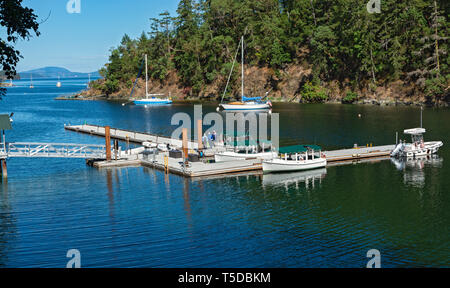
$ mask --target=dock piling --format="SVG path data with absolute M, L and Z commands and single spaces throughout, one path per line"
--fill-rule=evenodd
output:
M 110 130 L 110 126 L 105 126 L 105 133 L 106 151 L 106 159 L 107 161 L 111 161 L 111 145 Z
M 116 162 L 118 158 L 119 143 L 118 140 L 114 140 L 114 155 Z
M 202 120 L 200 119 L 198 120 L 197 121 L 197 134 L 198 146 L 198 150 L 201 151 L 203 150 L 202 137 L 203 132 L 202 129 Z
M 183 161 L 183 169 L 185 170 L 188 165 L 188 130 L 187 128 L 183 128 L 182 131 L 182 143 Z
M 2 171 L 2 177 L 3 179 L 7 179 L 7 168 L 6 159 L 2 159 L 1 161 L 0 159 Z

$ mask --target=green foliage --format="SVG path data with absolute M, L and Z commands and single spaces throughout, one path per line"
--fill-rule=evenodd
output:
M 447 79 L 442 76 L 438 76 L 433 78 L 426 80 L 424 89 L 427 99 L 430 100 L 436 99 L 443 100 L 445 96 L 446 90 L 449 86 L 450 77 L 448 75 Z
M 0 0 L 0 24 L 3 29 L 0 38 L 0 64 L 5 75 L 11 80 L 16 74 L 15 68 L 18 62 L 22 57 L 19 51 L 14 47 L 18 40 L 28 40 L 31 36 L 33 31 L 38 37 L 41 33 L 38 31 L 39 25 L 37 21 L 37 16 L 32 9 L 22 6 L 22 0 Z M 0 87 L 0 97 L 5 94 L 6 90 Z
M 328 99 L 328 95 L 326 89 L 318 85 L 316 85 L 310 82 L 306 82 L 301 91 L 302 100 L 305 102 L 312 103 L 324 102 Z
M 346 96 L 342 99 L 342 103 L 349 104 L 353 103 L 358 99 L 358 95 L 357 93 L 352 91 L 348 91 L 346 94 Z

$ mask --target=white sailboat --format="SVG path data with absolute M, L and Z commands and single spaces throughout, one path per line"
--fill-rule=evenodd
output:
M 30 74 L 30 84 L 29 88 L 32 89 L 34 88 L 32 77 L 32 74 Z
M 56 85 L 56 87 L 60 88 L 61 87 L 60 76 L 58 76 L 58 81 Z
M 241 101 L 228 103 L 227 105 L 222 103 L 225 93 L 226 92 L 233 68 L 235 63 L 236 57 L 235 58 L 233 64 L 224 93 L 223 92 L 222 100 L 217 109 L 228 110 L 236 110 L 240 111 L 251 110 L 268 110 L 272 108 L 272 105 L 270 101 L 263 101 L 261 97 L 257 97 L 249 98 L 245 97 L 244 92 L 244 36 L 242 36 L 240 41 L 241 51 Z
M 283 156 L 269 160 L 264 160 L 262 163 L 264 173 L 282 172 L 286 172 L 307 170 L 326 167 L 327 163 L 326 158 L 322 155 L 321 151 L 321 147 L 314 145 L 298 145 L 294 146 L 283 147 L 278 150 Z
M 172 100 L 169 98 L 157 98 L 157 96 L 164 96 L 164 94 L 149 94 L 148 91 L 148 67 L 147 63 L 148 61 L 148 57 L 149 56 L 145 55 L 145 64 L 146 84 L 146 98 L 144 99 L 134 100 L 133 103 L 137 105 L 164 105 L 171 104 Z

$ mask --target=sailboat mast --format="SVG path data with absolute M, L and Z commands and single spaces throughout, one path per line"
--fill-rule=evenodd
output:
M 244 93 L 244 36 L 242 36 L 241 39 L 242 44 L 241 49 L 241 74 L 242 72 L 241 81 L 241 93 L 242 99 L 243 101 Z
M 149 96 L 148 91 L 148 68 L 147 64 L 148 66 L 147 60 L 148 62 L 148 56 L 146 53 L 145 58 L 145 67 L 146 71 L 145 69 L 146 79 L 146 97 L 148 100 L 148 94 Z

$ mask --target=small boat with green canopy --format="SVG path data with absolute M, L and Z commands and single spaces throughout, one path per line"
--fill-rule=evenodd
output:
M 277 156 L 277 153 L 274 151 L 272 143 L 269 141 L 258 140 L 258 141 L 251 139 L 248 133 L 240 133 L 236 132 L 231 134 L 225 134 L 225 151 L 216 153 L 214 157 L 215 157 L 215 162 L 223 162 L 239 160 L 260 159 L 272 159 Z
M 321 147 L 316 145 L 295 145 L 293 146 L 281 147 L 279 150 L 279 158 L 276 158 L 268 160 L 264 160 L 262 164 L 263 168 L 263 172 L 267 173 L 297 171 L 321 168 L 325 167 L 327 163 L 325 156 L 321 152 Z

